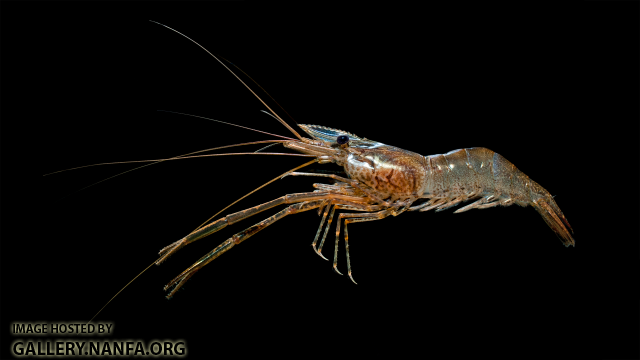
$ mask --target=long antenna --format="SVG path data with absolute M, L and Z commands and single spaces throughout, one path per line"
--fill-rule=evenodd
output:
M 274 112 L 254 91 L 241 79 L 223 62 L 201 45 L 192 39 L 178 31 L 165 25 L 152 20 L 149 21 L 155 23 L 175 32 L 189 40 L 204 50 L 221 64 L 249 90 L 265 107 L 286 127 L 299 139 L 302 140 L 303 138 L 291 127 Z
M 249 143 L 246 143 L 229 145 L 197 151 L 185 154 L 170 158 L 164 159 L 137 167 L 120 173 L 99 181 L 84 187 L 76 191 L 77 192 L 81 191 L 98 184 L 111 179 L 129 172 L 155 164 L 162 162 L 181 158 L 182 157 L 191 155 L 203 152 L 208 151 L 231 147 L 251 144 L 255 144 L 257 142 L 253 142 Z M 83 167 L 78 167 L 70 169 L 58 171 L 59 172 L 81 168 Z M 286 142 L 283 140 L 271 140 L 274 142 Z M 94 164 L 92 165 L 82 166 L 84 167 L 95 166 L 99 164 Z M 49 175 L 54 173 L 50 173 Z
M 219 57 L 226 61 L 232 65 L 241 72 L 262 90 L 273 102 L 277 104 L 280 109 L 285 112 L 286 115 L 293 121 L 297 124 L 297 122 L 293 118 L 270 94 L 255 80 L 239 67 L 235 64 L 221 56 Z
M 210 155 L 189 156 L 189 155 L 201 152 L 211 151 L 223 148 L 247 145 L 266 143 L 271 143 L 271 145 L 286 142 L 282 140 L 268 140 L 264 141 L 259 141 L 247 143 L 235 144 L 225 146 L 221 147 L 213 148 L 206 149 L 195 152 L 164 159 L 144 160 L 135 160 L 115 162 L 100 163 L 81 166 L 57 171 L 42 175 L 45 176 L 52 175 L 58 173 L 74 170 L 90 167 L 97 166 L 105 165 L 122 164 L 130 163 L 147 162 L 153 162 L 157 163 L 165 161 L 174 160 L 178 160 L 190 158 L 205 157 Z M 111 176 L 114 177 L 125 173 L 122 173 L 117 175 Z M 107 178 L 102 181 L 108 180 Z M 222 155 L 221 153 L 216 155 Z M 132 169 L 132 171 L 137 169 Z
M 218 120 L 190 114 L 183 113 L 172 111 L 162 110 L 158 110 L 156 111 L 183 115 L 198 118 L 207 120 L 221 123 L 246 129 L 278 137 L 290 140 L 296 140 L 292 138 L 279 135 L 270 133 L 263 131 L 247 127 L 231 123 Z
M 200 227 L 231 206 L 250 195 L 258 190 L 275 181 L 290 173 L 319 161 L 315 159 L 304 164 L 294 168 L 276 177 L 243 196 L 226 207 L 221 210 L 201 225 L 194 231 L 198 230 Z M 146 271 L 162 257 L 160 257 L 147 267 L 141 272 L 137 275 L 110 299 L 87 323 L 91 323 L 92 320 L 97 317 L 106 306 L 118 296 L 121 292 Z

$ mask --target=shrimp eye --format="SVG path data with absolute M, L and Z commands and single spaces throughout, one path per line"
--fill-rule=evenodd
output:
M 349 142 L 349 137 L 345 135 L 341 135 L 337 137 L 337 142 L 340 146 L 341 145 L 345 144 Z

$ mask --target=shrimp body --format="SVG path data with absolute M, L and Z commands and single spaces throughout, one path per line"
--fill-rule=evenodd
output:
M 283 176 L 307 176 L 332 178 L 333 184 L 315 183 L 313 192 L 287 194 L 266 203 L 219 218 L 160 250 L 160 258 L 154 263 L 159 264 L 188 244 L 261 212 L 280 205 L 288 205 L 276 214 L 234 235 L 205 255 L 167 284 L 165 290 L 171 289 L 167 297 L 171 298 L 183 284 L 200 269 L 230 249 L 277 221 L 287 216 L 315 209 L 323 216 L 312 246 L 323 259 L 322 248 L 336 209 L 351 211 L 338 214 L 334 251 L 333 269 L 337 272 L 338 244 L 341 232 L 344 236 L 348 274 L 354 283 L 350 262 L 347 226 L 351 223 L 381 220 L 390 215 L 397 216 L 406 211 L 444 210 L 468 200 L 476 201 L 456 211 L 456 213 L 474 209 L 483 209 L 500 205 L 507 206 L 515 203 L 521 206 L 532 205 L 566 246 L 575 245 L 569 224 L 550 194 L 499 154 L 485 148 L 474 148 L 454 150 L 446 154 L 425 156 L 396 147 L 369 140 L 344 131 L 315 125 L 299 125 L 311 138 L 303 137 L 286 123 L 227 66 L 198 43 L 168 26 L 157 23 L 185 37 L 206 51 L 229 71 L 269 109 L 271 114 L 294 134 L 297 139 L 273 140 L 288 148 L 316 158 L 312 161 L 287 172 Z M 346 177 L 328 174 L 293 172 L 314 162 L 322 164 L 333 163 L 343 167 Z
M 421 199 L 430 199 L 406 210 L 413 211 L 444 210 L 473 199 L 479 200 L 456 211 L 458 213 L 473 209 L 484 209 L 500 205 L 505 206 L 516 204 L 524 207 L 531 205 L 539 212 L 550 227 L 560 238 L 566 246 L 576 245 L 569 231 L 571 227 L 550 193 L 519 170 L 501 155 L 485 148 L 471 148 L 454 150 L 446 154 L 424 156 L 410 151 L 361 138 L 343 131 L 314 125 L 300 125 L 312 138 L 323 141 L 316 144 L 334 149 L 333 162 L 344 167 L 345 173 L 373 195 L 387 205 L 398 204 L 405 206 Z M 349 138 L 349 143 L 338 146 L 336 140 L 339 136 Z
M 305 138 L 296 133 L 298 139 L 280 141 L 284 147 L 316 157 L 312 162 L 333 163 L 342 166 L 347 177 L 329 174 L 289 172 L 284 175 L 324 177 L 334 179 L 334 184 L 315 183 L 313 192 L 286 195 L 263 204 L 225 216 L 195 231 L 161 250 L 158 265 L 181 248 L 192 242 L 263 211 L 282 204 L 290 204 L 285 209 L 233 236 L 204 256 L 165 286 L 165 290 L 172 289 L 166 297 L 170 298 L 197 271 L 216 258 L 283 217 L 314 209 L 325 210 L 315 238 L 312 244 L 315 251 L 326 260 L 321 251 L 336 209 L 355 211 L 338 214 L 334 252 L 333 268 L 337 273 L 338 245 L 342 226 L 344 226 L 344 238 L 349 278 L 354 282 L 350 263 L 347 226 L 351 223 L 381 220 L 390 215 L 396 216 L 406 211 L 444 210 L 468 200 L 479 199 L 455 212 L 457 213 L 473 209 L 484 209 L 500 205 L 505 206 L 516 204 L 523 206 L 532 205 L 542 216 L 545 221 L 567 246 L 576 245 L 570 233 L 571 227 L 550 194 L 499 154 L 485 148 L 474 148 L 454 150 L 446 154 L 425 156 L 399 148 L 366 139 L 344 131 L 315 125 L 299 125 L 311 138 Z M 316 245 L 328 214 L 328 222 L 318 249 Z

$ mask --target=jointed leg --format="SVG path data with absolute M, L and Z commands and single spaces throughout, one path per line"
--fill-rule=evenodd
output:
M 337 268 L 337 264 L 338 244 L 340 229 L 341 220 L 346 217 L 345 223 L 345 245 L 348 270 L 348 274 L 352 281 L 357 284 L 353 278 L 350 263 L 348 239 L 347 225 L 351 223 L 380 220 L 388 216 L 393 212 L 389 209 L 378 211 L 379 212 L 365 214 L 357 213 L 343 213 L 339 215 L 338 223 L 336 233 L 336 240 L 334 254 L 334 259 L 333 268 L 338 274 L 342 275 Z
M 449 201 L 444 204 L 440 205 L 434 212 L 438 212 L 446 210 L 457 205 L 466 199 L 462 196 L 460 196 L 449 200 Z
M 356 189 L 345 183 L 340 183 L 332 185 L 319 183 L 313 183 L 313 187 L 321 191 L 329 191 L 342 194 L 356 196 L 360 196 L 363 194 L 357 194 Z
M 291 205 L 272 216 L 234 235 L 207 254 L 201 258 L 195 263 L 175 278 L 164 287 L 165 291 L 174 286 L 175 286 L 166 297 L 171 298 L 180 287 L 192 276 L 203 267 L 236 245 L 247 239 L 278 220 L 290 214 L 294 214 L 314 209 L 320 206 L 323 201 L 309 201 Z
M 455 211 L 454 210 L 454 214 L 464 212 L 475 208 L 480 209 L 482 209 L 496 206 L 500 204 L 495 197 L 491 195 L 492 196 L 487 196 L 483 197 L 476 201 L 459 209 Z
M 442 198 L 432 198 L 427 202 L 423 204 L 417 206 L 412 210 L 417 210 L 418 208 L 420 212 L 424 212 L 438 207 L 446 203 L 446 199 Z
M 348 203 L 354 202 L 358 203 L 363 201 L 363 197 L 351 196 L 324 191 L 316 191 L 305 193 L 289 194 L 260 205 L 238 212 L 228 215 L 209 224 L 191 233 L 179 240 L 160 250 L 161 258 L 155 262 L 159 265 L 169 257 L 183 247 L 192 242 L 214 233 L 229 225 L 233 224 L 261 212 L 282 204 L 288 204 L 299 203 L 304 201 L 327 200 L 337 200 Z
M 333 220 L 333 217 L 335 213 L 335 211 L 338 206 L 336 204 L 331 211 L 323 236 L 318 249 L 316 250 L 315 246 L 314 244 L 314 249 L 318 255 L 319 255 L 323 258 L 328 261 L 321 253 L 324 242 L 329 229 Z M 334 204 L 332 203 L 328 206 L 330 207 Z M 322 223 L 319 229 L 319 231 L 322 227 Z
M 339 204 L 332 208 L 321 242 L 318 249 L 316 249 L 315 245 L 319 234 L 324 222 L 324 216 L 322 220 L 315 238 L 313 244 L 314 251 L 325 260 L 329 260 L 322 255 L 321 251 L 329 229 L 331 225 L 336 208 L 337 209 L 344 209 L 360 211 L 376 211 L 381 209 L 381 205 L 358 205 L 354 204 L 350 205 Z M 331 201 L 328 207 L 331 207 L 336 201 Z
M 312 246 L 315 252 L 324 259 L 328 261 L 316 248 L 316 244 L 318 240 L 322 228 L 330 209 L 332 208 L 333 204 L 331 201 L 327 206 L 318 229 L 316 235 L 312 244 Z M 329 220 L 329 225 L 326 227 L 330 226 L 334 212 L 332 210 L 331 215 L 331 216 Z M 325 231 L 325 235 L 322 240 L 321 247 L 325 237 L 326 237 L 326 229 Z
M 324 259 L 328 261 L 328 259 L 322 255 L 321 251 L 329 229 L 331 225 L 333 218 L 336 209 L 350 209 L 354 210 L 357 209 L 356 207 L 338 204 L 333 207 L 330 214 L 327 225 L 324 232 L 320 245 L 318 249 L 314 248 L 317 240 L 317 237 L 322 227 L 324 221 L 324 217 L 319 227 L 318 232 L 314 241 L 313 246 L 315 251 L 319 255 Z M 331 202 L 329 206 L 330 207 L 334 204 Z M 326 217 L 326 212 L 325 215 Z
M 326 177 L 331 178 L 338 181 L 346 183 L 355 188 L 365 193 L 368 197 L 385 206 L 388 207 L 392 205 L 391 202 L 383 200 L 379 197 L 372 191 L 365 186 L 361 186 L 358 181 L 331 174 L 323 174 L 309 173 L 297 172 L 293 172 L 286 175 L 287 176 L 305 176 Z

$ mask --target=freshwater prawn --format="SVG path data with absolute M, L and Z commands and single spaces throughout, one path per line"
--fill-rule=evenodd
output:
M 186 245 L 266 210 L 283 204 L 288 206 L 270 217 L 234 235 L 208 253 L 164 286 L 168 299 L 196 272 L 224 253 L 285 216 L 316 209 L 322 218 L 312 245 L 317 254 L 326 260 L 321 251 L 336 210 L 354 211 L 339 214 L 336 221 L 333 268 L 338 273 L 337 263 L 339 238 L 343 226 L 348 275 L 354 283 L 349 254 L 348 224 L 380 220 L 390 216 L 397 216 L 406 211 L 442 211 L 470 200 L 477 200 L 455 211 L 459 213 L 470 210 L 512 205 L 533 206 L 566 246 L 575 246 L 572 228 L 549 192 L 518 169 L 501 155 L 485 148 L 458 149 L 442 154 L 425 156 L 396 147 L 367 139 L 345 131 L 316 125 L 298 125 L 310 138 L 302 137 L 273 111 L 243 82 L 238 78 L 270 111 L 272 115 L 291 131 L 298 139 L 278 141 L 286 148 L 316 157 L 312 161 L 295 169 L 317 162 L 321 164 L 334 163 L 343 168 L 346 176 L 289 171 L 282 176 L 298 176 L 321 177 L 333 180 L 333 184 L 315 183 L 313 192 L 288 194 L 263 204 L 225 216 L 193 232 L 160 250 L 160 257 L 154 264 L 159 265 Z M 188 38 L 206 51 L 237 77 L 225 64 L 194 41 Z M 160 24 L 184 36 L 176 30 Z M 317 246 L 323 228 L 322 238 Z
M 317 125 L 301 124 L 297 126 L 309 137 L 303 137 L 273 111 L 224 63 L 195 41 L 168 26 L 157 23 L 183 36 L 205 50 L 229 71 L 267 107 L 269 114 L 283 124 L 296 137 L 271 141 L 314 159 L 275 178 L 255 191 L 278 179 L 288 176 L 318 177 L 330 183 L 313 183 L 314 191 L 284 195 L 260 205 L 230 214 L 204 225 L 160 250 L 160 258 L 153 263 L 159 265 L 187 245 L 266 210 L 282 205 L 287 206 L 275 214 L 231 236 L 169 282 L 164 288 L 169 299 L 198 271 L 224 253 L 284 217 L 316 209 L 322 217 L 312 244 L 314 251 L 327 261 L 322 251 L 331 223 L 336 222 L 335 238 L 333 249 L 333 270 L 342 275 L 337 266 L 340 235 L 344 231 L 344 244 L 348 276 L 355 284 L 349 253 L 348 224 L 381 220 L 389 216 L 397 216 L 407 211 L 443 211 L 471 200 L 475 201 L 455 211 L 459 213 L 474 209 L 485 209 L 498 206 L 532 206 L 566 246 L 575 246 L 572 228 L 549 192 L 518 169 L 501 155 L 486 148 L 477 147 L 454 150 L 445 154 L 423 155 L 362 137 L 346 131 Z M 303 172 L 297 170 L 314 163 L 325 164 L 333 163 L 343 168 L 344 175 Z M 335 210 L 346 210 L 337 215 Z M 211 218 L 223 212 L 234 202 Z

